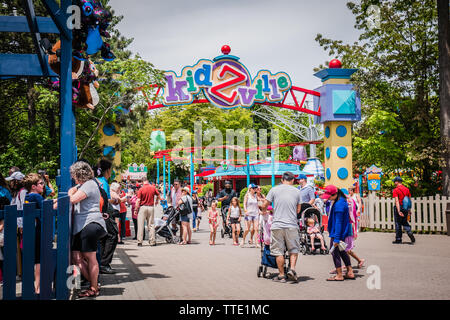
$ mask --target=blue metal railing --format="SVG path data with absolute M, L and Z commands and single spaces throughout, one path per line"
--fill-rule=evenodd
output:
M 15 300 L 17 296 L 16 288 L 17 262 L 18 247 L 17 217 L 23 217 L 22 282 L 22 290 L 21 297 L 25 300 L 37 300 L 34 285 L 35 253 L 36 245 L 35 241 L 36 231 L 36 219 L 40 219 L 41 225 L 40 258 L 40 300 L 47 300 L 56 298 L 58 300 L 67 300 L 69 296 L 69 291 L 66 283 L 68 276 L 67 272 L 69 264 L 71 208 L 69 196 L 59 197 L 57 210 L 53 210 L 53 200 L 44 200 L 42 209 L 37 209 L 35 203 L 25 203 L 22 210 L 17 210 L 17 206 L 5 206 L 4 210 L 0 210 L 0 219 L 4 219 L 4 255 L 3 278 L 3 300 Z M 53 243 L 56 235 L 57 248 L 53 250 Z

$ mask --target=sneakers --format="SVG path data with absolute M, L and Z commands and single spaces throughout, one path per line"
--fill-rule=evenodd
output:
M 138 247 L 142 247 L 142 243 L 138 243 L 137 245 Z
M 100 273 L 103 274 L 114 274 L 116 273 L 115 270 L 114 270 L 109 266 L 101 266 L 100 269 Z
M 402 240 L 396 240 L 391 243 L 395 244 L 402 244 Z
M 409 238 L 411 239 L 411 243 L 415 243 L 415 238 L 413 234 L 414 233 L 408 233 Z
M 298 278 L 295 271 L 291 269 L 289 269 L 287 273 L 287 276 L 288 280 L 295 282 L 299 281 L 298 280 Z

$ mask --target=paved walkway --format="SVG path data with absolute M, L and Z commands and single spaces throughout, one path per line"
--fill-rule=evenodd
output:
M 337 299 L 450 299 L 450 237 L 437 235 L 416 235 L 416 245 L 392 245 L 393 233 L 360 232 L 355 251 L 366 259 L 366 266 L 378 266 L 381 274 L 381 289 L 368 289 L 367 283 L 374 277 L 367 273 L 370 269 L 366 268 L 358 271 L 356 281 L 326 282 L 329 270 L 333 268 L 331 255 L 300 256 L 296 270 L 300 277 L 300 283 L 275 283 L 270 280 L 257 277 L 256 273 L 260 258 L 260 250 L 253 247 L 242 248 L 233 246 L 230 238 L 219 238 L 215 246 L 209 246 L 209 227 L 205 218 L 201 224 L 201 231 L 193 234 L 193 244 L 184 246 L 166 243 L 164 239 L 159 238 L 157 247 L 150 247 L 146 241 L 142 247 L 137 247 L 136 241 L 125 239 L 125 245 L 118 245 L 112 266 L 118 273 L 114 275 L 101 275 L 102 293 L 97 300 L 114 299 L 118 300 L 139 299 L 197 299 L 201 300 L 216 299 L 302 299 L 314 300 Z M 405 234 L 404 241 L 409 240 Z

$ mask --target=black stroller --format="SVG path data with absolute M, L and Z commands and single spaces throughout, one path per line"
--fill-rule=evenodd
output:
M 306 222 L 308 218 L 312 218 L 320 227 L 320 233 L 322 236 L 324 238 L 323 233 L 324 229 L 323 225 L 321 224 L 322 220 L 320 211 L 307 203 L 303 203 L 299 214 L 300 224 L 300 250 L 303 255 L 310 254 L 316 254 L 317 250 L 319 249 L 320 254 L 328 254 L 329 252 L 328 248 L 324 239 L 324 245 L 327 250 L 322 250 L 321 247 L 320 240 L 314 237 L 314 251 L 312 251 L 311 247 L 311 241 L 310 237 L 307 232 L 308 227 Z
M 175 244 L 179 242 L 179 238 L 175 235 L 173 234 L 177 231 L 176 229 L 172 229 L 172 225 L 171 224 L 175 221 L 177 221 L 179 214 L 179 210 L 174 208 L 171 206 L 167 207 L 169 208 L 164 209 L 164 216 L 167 216 L 167 221 L 166 219 L 164 225 L 157 227 L 155 231 L 158 236 L 164 237 L 167 243 L 173 243 Z

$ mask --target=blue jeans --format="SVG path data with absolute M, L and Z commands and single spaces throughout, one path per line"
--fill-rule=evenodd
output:
M 196 220 L 198 212 L 198 209 L 194 209 L 193 212 L 193 218 L 192 225 L 193 223 L 193 228 L 196 228 Z
M 402 227 L 409 234 L 411 234 L 411 226 L 409 225 L 407 217 L 408 217 L 408 213 L 405 211 L 401 210 L 404 215 L 402 218 L 398 213 L 396 206 L 394 206 L 394 217 L 396 233 L 396 240 L 401 242 L 402 238 Z

